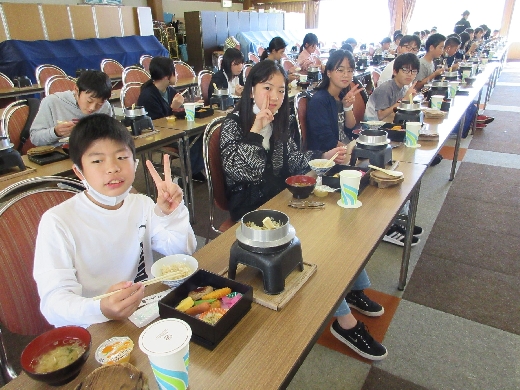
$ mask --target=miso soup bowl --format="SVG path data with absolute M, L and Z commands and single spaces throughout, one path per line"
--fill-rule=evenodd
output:
M 89 355 L 91 344 L 91 335 L 88 330 L 78 326 L 65 326 L 50 330 L 35 338 L 23 351 L 21 355 L 21 364 L 22 368 L 28 376 L 37 381 L 43 382 L 52 386 L 58 386 L 66 384 L 76 378 L 80 372 Z M 35 373 L 35 366 L 39 357 L 53 349 L 61 345 L 71 344 L 78 340 L 85 348 L 84 353 L 77 359 L 68 365 L 57 370 L 45 373 Z

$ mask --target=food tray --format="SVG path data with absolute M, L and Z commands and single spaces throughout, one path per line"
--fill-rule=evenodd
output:
M 211 116 L 214 114 L 214 109 L 211 107 L 196 107 L 195 110 L 195 118 L 203 118 Z
M 361 177 L 359 189 L 357 194 L 361 194 L 364 189 L 368 186 L 369 182 L 369 178 L 367 173 L 369 172 L 370 168 L 365 167 L 361 167 L 341 165 L 334 165 L 322 178 L 322 184 L 330 187 L 336 189 L 340 189 L 340 181 L 339 177 L 332 177 L 336 174 L 344 170 L 356 170 L 365 172 L 365 174 Z
M 386 123 L 380 127 L 381 130 L 385 130 L 387 132 L 387 136 L 390 141 L 399 142 L 404 142 L 406 132 L 402 125 L 398 124 L 390 123 Z M 390 129 L 395 126 L 400 126 L 402 130 L 392 130 Z
M 178 318 L 188 323 L 192 330 L 192 340 L 196 343 L 208 349 L 213 350 L 218 344 L 245 315 L 250 310 L 253 298 L 253 289 L 252 287 L 221 276 L 199 268 L 195 273 L 179 286 L 159 301 L 159 313 L 161 318 Z M 187 297 L 189 292 L 199 287 L 209 285 L 216 289 L 228 287 L 234 292 L 238 292 L 242 294 L 242 298 L 237 301 L 215 325 L 211 325 L 189 315 L 174 309 L 182 300 Z

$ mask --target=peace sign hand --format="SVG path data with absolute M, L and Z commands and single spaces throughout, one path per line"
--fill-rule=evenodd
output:
M 269 108 L 270 99 L 268 94 L 267 96 L 266 94 L 262 107 L 258 107 L 262 110 L 256 115 L 251 131 L 255 133 L 259 133 L 262 129 L 274 120 L 274 115 Z
M 355 84 L 355 86 L 351 88 L 351 89 L 345 96 L 342 101 L 345 108 L 352 106 L 354 104 L 356 97 L 357 93 L 358 94 L 365 89 L 358 84 Z
M 171 174 L 169 155 L 165 154 L 164 157 L 164 179 L 163 181 L 150 160 L 145 161 L 151 175 L 155 183 L 158 192 L 157 201 L 158 206 L 165 215 L 168 215 L 172 213 L 182 201 L 183 193 L 180 187 L 172 181 Z

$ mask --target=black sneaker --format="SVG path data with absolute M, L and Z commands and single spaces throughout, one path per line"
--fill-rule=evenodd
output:
M 202 172 L 199 172 L 192 175 L 192 180 L 198 182 L 206 182 L 206 178 Z
M 384 309 L 381 305 L 376 302 L 371 300 L 368 296 L 365 295 L 363 290 L 352 290 L 346 295 L 345 299 L 350 308 L 353 308 L 365 315 L 372 317 L 376 317 L 380 316 L 384 313 Z
M 387 232 L 383 238 L 383 241 L 391 243 L 399 246 L 404 247 L 405 235 L 406 232 L 404 228 L 394 223 Z M 417 245 L 420 241 L 419 237 L 413 236 L 412 241 L 411 247 Z
M 432 161 L 430 165 L 431 166 L 435 166 L 439 164 L 443 159 L 443 156 L 439 154 L 437 154 Z M 464 136 L 463 138 L 465 138 Z
M 374 360 L 383 360 L 387 355 L 387 349 L 380 343 L 373 339 L 364 323 L 359 320 L 354 328 L 348 330 L 341 328 L 337 320 L 335 320 L 330 328 L 331 333 L 340 341 L 349 347 L 361 356 L 367 359 Z
M 417 225 L 414 226 L 413 235 L 417 237 L 418 237 L 422 235 L 423 233 L 423 228 Z M 406 230 L 404 225 L 401 225 L 399 221 L 398 223 L 399 228 L 400 227 L 404 230 Z

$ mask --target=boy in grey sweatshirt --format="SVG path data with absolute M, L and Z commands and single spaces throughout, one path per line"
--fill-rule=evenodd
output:
M 74 91 L 57 92 L 44 98 L 41 103 L 37 114 L 31 126 L 30 133 L 31 142 L 36 146 L 51 145 L 55 145 L 59 144 L 59 139 L 69 136 L 76 123 L 83 117 L 96 113 L 102 113 L 113 116 L 112 108 L 108 100 L 111 95 L 111 82 L 109 76 L 100 71 L 89 70 L 82 73 L 78 79 Z

